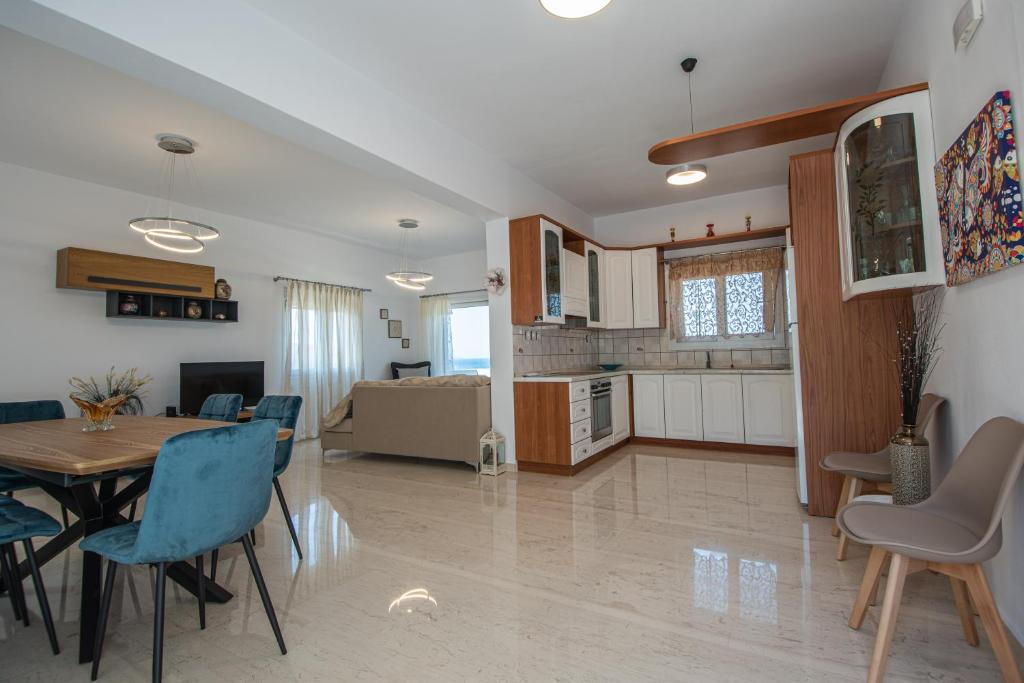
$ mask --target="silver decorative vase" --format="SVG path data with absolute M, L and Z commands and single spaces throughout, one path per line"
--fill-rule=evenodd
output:
M 897 505 L 912 505 L 922 502 L 931 495 L 929 442 L 922 436 L 916 434 L 913 425 L 903 425 L 900 432 L 890 440 L 890 454 L 892 469 L 892 489 L 893 503 Z

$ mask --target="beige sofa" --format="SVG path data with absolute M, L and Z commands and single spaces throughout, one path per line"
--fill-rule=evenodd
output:
M 478 460 L 479 440 L 488 430 L 491 424 L 490 385 L 470 387 L 392 385 L 388 386 L 356 386 L 352 393 L 352 415 L 333 427 L 323 429 L 321 436 L 321 446 L 325 453 L 330 450 L 341 450 L 400 455 L 467 462 L 475 466 Z

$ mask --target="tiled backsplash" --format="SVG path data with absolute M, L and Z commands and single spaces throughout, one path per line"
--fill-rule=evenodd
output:
M 514 374 L 543 371 L 593 367 L 600 363 L 617 363 L 631 367 L 706 367 L 709 352 L 712 367 L 790 366 L 790 352 L 788 348 L 742 349 L 717 349 L 709 351 L 676 351 L 671 349 L 671 341 L 667 330 L 645 329 L 591 330 L 547 327 L 526 327 L 518 326 L 513 329 Z

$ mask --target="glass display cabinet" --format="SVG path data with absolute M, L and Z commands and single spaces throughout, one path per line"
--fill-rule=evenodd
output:
M 543 310 L 536 322 L 565 324 L 565 319 L 563 307 L 564 269 L 563 244 L 563 234 L 561 228 L 546 220 L 540 219 L 540 230 L 542 306 Z
M 865 294 L 940 285 L 945 281 L 933 171 L 935 165 L 929 91 L 920 91 L 885 100 L 854 114 L 840 128 L 835 155 L 843 295 L 844 301 Z

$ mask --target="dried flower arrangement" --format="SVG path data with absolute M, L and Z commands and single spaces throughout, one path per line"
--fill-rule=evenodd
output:
M 944 288 L 937 288 L 915 297 L 913 320 L 897 324 L 898 355 L 896 361 L 898 370 L 902 411 L 902 421 L 904 425 L 914 425 L 917 421 L 919 403 L 925 387 L 942 351 L 939 344 L 945 325 L 941 316 Z
M 87 381 L 75 376 L 68 382 L 74 390 L 70 397 L 94 404 L 100 404 L 109 399 L 117 397 L 124 397 L 123 401 L 117 406 L 117 413 L 125 415 L 140 415 L 144 412 L 143 400 L 145 393 L 140 390 L 153 379 L 150 375 L 138 376 L 138 368 L 132 368 L 118 375 L 112 365 L 105 378 L 105 387 L 90 376 Z

